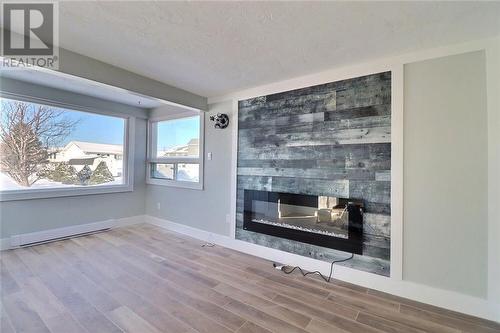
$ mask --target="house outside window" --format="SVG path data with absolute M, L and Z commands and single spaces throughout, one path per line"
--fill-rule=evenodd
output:
M 198 189 L 203 189 L 203 132 L 204 116 L 202 112 L 181 116 L 165 117 L 151 120 L 149 124 L 149 157 L 147 183 L 151 184 Z
M 24 100 L 1 98 L 0 133 L 0 197 L 1 201 L 88 194 L 128 191 L 133 189 L 131 173 L 132 169 L 128 141 L 134 122 L 133 118 L 107 115 L 36 103 Z

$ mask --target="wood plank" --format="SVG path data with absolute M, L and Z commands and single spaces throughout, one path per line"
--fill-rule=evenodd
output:
M 50 318 L 65 314 L 66 310 L 62 303 L 57 298 L 37 277 L 31 277 L 24 281 L 21 285 L 23 289 L 21 296 L 25 303 L 30 305 L 40 316 L 45 321 Z
M 328 290 L 338 288 L 345 288 L 356 291 L 361 292 L 367 292 L 367 288 L 347 282 L 343 281 L 333 278 L 328 282 L 324 281 L 319 275 L 315 274 L 308 275 L 304 277 L 302 274 L 297 273 L 293 276 L 301 280 L 305 283 L 312 283 L 318 286 L 320 286 Z
M 52 317 L 43 319 L 49 329 L 53 333 L 60 333 L 64 332 L 79 333 L 88 333 L 88 331 L 83 328 L 69 313 L 65 313 Z
M 266 278 L 266 281 L 261 283 L 267 283 L 270 281 L 275 282 L 285 287 L 295 289 L 314 296 L 322 298 L 329 296 L 329 291 L 323 289 L 316 286 L 312 286 L 302 282 L 302 281 L 295 280 L 293 284 L 290 284 L 288 279 L 285 276 L 278 275 L 271 274 L 275 272 L 271 271 L 272 270 L 266 271 L 248 266 L 247 271 L 253 272 L 262 276 Z
M 438 314 L 419 309 L 409 306 L 402 304 L 400 311 L 403 314 L 407 315 L 424 320 L 446 325 L 464 331 L 462 332 L 479 333 L 494 333 L 500 331 L 493 328 L 479 326 L 462 319 L 452 318 Z
M 35 276 L 31 271 L 19 258 L 16 251 L 9 250 L 11 251 L 2 251 L 0 256 L 0 260 L 2 263 L 1 267 L 5 267 L 16 281 L 23 281 L 27 278 Z
M 343 297 L 335 295 L 336 296 L 330 296 L 325 302 L 325 306 L 330 306 L 334 307 L 339 304 L 359 310 L 359 311 L 381 317 L 388 320 L 428 332 L 437 333 L 459 333 L 460 331 L 454 328 L 447 326 L 406 316 L 396 311 L 389 310 L 383 307 L 379 307 L 375 305 L 366 303 L 358 300 L 353 300 L 348 297 Z
M 228 303 L 225 307 L 231 311 L 236 313 L 259 325 L 264 327 L 274 332 L 282 333 L 305 333 L 306 331 L 296 326 L 292 325 L 285 321 L 272 316 L 265 312 L 259 310 L 241 302 L 235 300 Z
M 389 215 L 378 214 L 368 213 L 363 213 L 363 227 L 368 229 L 365 232 L 374 235 L 380 235 L 390 237 L 390 232 L 391 216 Z
M 284 304 L 289 307 L 301 312 L 306 313 L 335 327 L 345 330 L 349 332 L 365 332 L 369 333 L 373 332 L 377 332 L 377 330 L 373 330 L 369 327 L 362 324 L 358 323 L 353 319 L 357 316 L 357 312 L 353 312 L 349 313 L 347 311 L 344 313 L 345 317 L 343 316 L 337 315 L 332 312 L 326 312 L 310 306 L 306 303 L 299 302 L 289 298 L 278 295 L 275 299 L 276 302 Z M 352 317 L 353 320 L 349 320 L 347 316 Z
M 254 323 L 248 321 L 236 332 L 239 333 L 270 333 L 272 332 Z
M 269 301 L 262 297 L 254 295 L 248 292 L 224 283 L 220 283 L 215 287 L 213 289 L 236 300 L 243 302 L 255 307 L 260 308 L 275 306 L 275 303 Z
M 270 184 L 271 182 L 271 190 L 275 192 L 295 193 L 317 195 L 324 195 L 342 197 L 348 197 L 349 195 L 350 180 L 329 180 L 288 177 L 271 177 Z M 238 179 L 242 177 L 249 177 L 247 176 L 238 176 Z
M 336 121 L 344 119 L 357 119 L 365 117 L 379 117 L 390 116 L 391 111 L 391 107 L 389 103 L 387 104 L 374 105 L 362 107 L 345 108 L 337 110 L 325 112 L 325 121 Z
M 134 312 L 125 306 L 122 306 L 109 312 L 109 317 L 120 327 L 126 332 L 135 333 L 159 333 L 160 331 L 155 328 L 142 318 Z
M 0 262 L 0 287 L 1 295 L 3 296 L 7 296 L 11 294 L 19 292 L 21 290 L 19 286 L 14 279 L 8 270 L 3 262 Z
M 15 330 L 21 332 L 50 332 L 49 330 L 36 311 L 29 306 L 21 297 L 21 291 L 15 293 L 11 293 L 7 295 L 2 296 L 2 302 L 5 307 L 5 310 Z
M 372 289 L 368 289 L 367 293 L 388 299 L 419 309 L 449 317 L 464 320 L 477 325 L 491 328 L 496 329 L 500 331 L 500 323 L 487 320 L 454 311 L 430 305 L 394 295 Z
M 333 309 L 324 307 L 321 309 L 318 307 L 312 306 L 304 300 L 302 302 L 295 300 L 295 299 L 280 295 L 278 295 L 272 300 L 275 302 L 282 305 L 296 310 L 326 322 L 334 322 L 340 320 L 346 319 L 350 319 L 354 320 L 357 316 L 359 312 L 355 310 L 344 307 L 340 307 Z
M 5 310 L 5 306 L 3 304 L 3 296 L 0 302 L 0 332 L 5 333 L 15 333 L 15 330 Z
M 310 168 L 306 169 L 302 168 L 295 168 L 291 167 L 283 168 L 247 167 L 238 167 L 237 172 L 239 176 L 258 176 L 281 177 L 288 177 L 309 178 L 333 180 L 375 180 L 375 171 L 364 169 L 342 169 Z
M 384 332 L 395 333 L 424 333 L 425 331 L 406 325 L 402 324 L 392 321 L 387 320 L 383 318 L 362 312 L 361 311 L 356 319 L 357 321 L 366 325 L 380 330 Z
M 72 315 L 73 317 L 77 319 L 80 324 L 88 330 L 92 331 L 121 332 L 122 330 L 112 323 L 104 314 L 99 311 L 83 297 L 78 293 L 72 290 L 66 282 L 54 274 L 48 274 L 43 277 L 44 282 L 60 300 Z
M 372 160 L 380 160 L 390 158 L 391 150 L 391 143 L 378 143 L 372 144 L 326 145 L 310 147 L 299 147 L 301 146 L 285 147 L 255 148 L 246 148 L 244 154 L 238 156 L 238 160 L 244 159 L 269 160 L 302 160 L 306 159 L 319 160 L 344 159 L 348 158 L 355 167 L 355 161 Z
M 292 133 L 319 132 L 332 131 L 346 129 L 367 128 L 389 126 L 391 125 L 390 106 L 386 107 L 379 111 L 373 108 L 365 108 L 343 112 L 335 112 L 339 119 L 333 119 L 329 121 L 325 120 L 325 115 L 329 118 L 335 118 L 334 112 L 321 112 L 309 114 L 305 114 L 301 116 L 285 116 L 277 117 L 271 120 L 258 120 L 249 122 L 241 121 L 239 122 L 242 126 L 238 128 L 238 136 L 242 138 L 245 137 L 255 137 L 259 135 L 266 136 L 278 134 Z
M 360 302 L 393 311 L 399 311 L 400 304 L 396 302 L 365 293 L 347 289 L 343 288 L 335 288 L 330 291 L 330 298 L 341 297 L 348 298 L 353 301 Z
M 386 126 L 385 127 L 359 128 L 322 132 L 294 133 L 267 135 L 269 136 L 243 137 L 239 137 L 238 142 L 238 146 L 241 151 L 247 148 L 257 149 L 283 147 L 303 147 L 314 148 L 315 146 L 334 145 L 368 144 L 387 143 L 391 143 L 391 128 Z
M 266 313 L 270 314 L 275 317 L 283 320 L 291 324 L 301 328 L 305 328 L 309 323 L 311 321 L 311 317 L 308 316 L 279 305 L 274 305 L 274 306 L 266 308 Z
M 348 332 L 340 328 L 333 326 L 330 325 L 322 321 L 315 319 L 313 319 L 306 328 L 308 332 L 313 333 L 346 333 Z

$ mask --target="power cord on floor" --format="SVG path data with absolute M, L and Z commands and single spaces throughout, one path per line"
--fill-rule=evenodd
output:
M 294 272 L 297 268 L 300 271 L 303 276 L 305 276 L 313 274 L 317 274 L 326 282 L 330 282 L 331 278 L 333 274 L 334 264 L 337 263 L 344 262 L 353 259 L 354 255 L 355 254 L 350 254 L 352 255 L 348 258 L 343 259 L 339 260 L 335 260 L 331 262 L 329 277 L 325 277 L 322 273 L 318 271 L 304 272 L 301 267 L 297 266 L 293 267 L 290 271 L 286 268 L 290 266 L 278 265 L 275 263 L 273 263 L 273 267 L 282 271 L 286 274 L 290 274 Z

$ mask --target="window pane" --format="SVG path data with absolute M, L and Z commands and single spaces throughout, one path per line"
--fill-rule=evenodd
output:
M 199 182 L 199 164 L 191 163 L 178 163 L 177 166 L 176 180 L 180 181 L 195 182 Z
M 175 165 L 173 164 L 163 164 L 153 163 L 151 166 L 151 178 L 162 179 L 174 180 Z
M 199 142 L 200 120 L 200 116 L 195 116 L 184 118 L 157 122 L 157 157 L 199 157 Z
M 125 128 L 125 118 L 100 115 L 37 104 L 6 99 L 0 99 L 1 106 L 0 127 L 0 190 L 15 190 L 109 185 L 124 184 L 123 174 L 124 170 L 123 159 Z

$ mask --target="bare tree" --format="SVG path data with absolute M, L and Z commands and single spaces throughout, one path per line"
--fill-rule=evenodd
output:
M 20 185 L 29 187 L 41 178 L 43 166 L 48 162 L 48 148 L 56 145 L 69 135 L 78 121 L 65 116 L 65 110 L 53 108 L 47 106 L 3 99 L 1 103 L 0 134 L 0 168 Z

